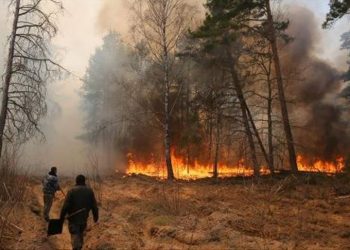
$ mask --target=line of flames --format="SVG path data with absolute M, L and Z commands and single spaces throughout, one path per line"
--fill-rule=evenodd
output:
M 198 163 L 197 161 L 190 165 L 186 164 L 185 160 L 172 154 L 172 163 L 175 177 L 179 179 L 197 179 L 201 178 L 212 177 L 213 173 L 213 166 L 209 164 L 206 165 Z M 338 173 L 343 171 L 345 167 L 345 162 L 343 157 L 339 157 L 333 162 L 317 160 L 312 163 L 310 163 L 298 154 L 297 159 L 298 168 L 300 171 L 319 172 L 330 174 Z M 167 174 L 164 164 L 150 163 L 143 163 L 135 160 L 132 154 L 128 154 L 128 165 L 126 174 L 143 174 L 149 176 L 161 178 L 166 178 Z M 247 166 L 243 160 L 241 160 L 235 165 L 218 164 L 218 176 L 221 177 L 248 176 L 252 176 L 253 172 L 252 168 Z M 260 172 L 262 175 L 270 173 L 266 166 L 262 166 Z

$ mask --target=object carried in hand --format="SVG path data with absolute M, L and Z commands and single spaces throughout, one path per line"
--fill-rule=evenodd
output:
M 48 224 L 47 235 L 48 236 L 50 236 L 60 234 L 62 233 L 63 229 L 64 220 L 60 219 L 50 219 Z M 85 208 L 82 208 L 69 215 L 67 218 L 69 218 L 81 212 L 85 211 Z
M 50 219 L 48 224 L 47 235 L 47 236 L 58 235 L 56 234 L 61 234 L 63 230 L 63 225 L 64 221 L 60 219 Z

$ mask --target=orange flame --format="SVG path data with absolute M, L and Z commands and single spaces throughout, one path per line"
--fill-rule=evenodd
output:
M 183 158 L 179 157 L 172 153 L 172 161 L 175 177 L 179 179 L 184 179 L 186 180 L 213 177 L 213 166 L 209 164 L 205 165 L 201 164 L 196 161 L 190 165 L 186 164 L 186 162 Z M 320 172 L 330 174 L 338 173 L 343 171 L 345 167 L 345 162 L 343 157 L 339 157 L 333 162 L 317 160 L 312 163 L 310 163 L 299 154 L 297 158 L 298 169 L 301 171 L 316 172 Z M 163 179 L 168 175 L 164 164 L 148 163 L 139 162 L 135 160 L 133 155 L 129 153 L 127 156 L 128 160 L 128 165 L 126 174 L 142 174 Z M 241 160 L 235 165 L 218 164 L 218 173 L 219 177 L 249 176 L 253 176 L 253 170 L 245 164 L 244 160 Z M 261 174 L 269 174 L 269 170 L 265 166 L 261 166 Z
M 343 157 L 337 157 L 337 158 L 334 162 L 330 162 L 318 160 L 315 161 L 311 164 L 305 159 L 300 155 L 298 155 L 297 158 L 298 169 L 301 171 L 316 172 L 320 172 L 329 174 L 333 174 L 342 172 L 345 168 L 345 161 Z
M 172 163 L 175 177 L 179 179 L 183 179 L 187 180 L 211 177 L 213 176 L 213 166 L 209 164 L 201 164 L 196 161 L 192 164 L 188 165 L 184 159 L 176 156 L 172 153 Z M 150 164 L 135 161 L 132 154 L 128 154 L 128 167 L 126 173 L 129 174 L 142 174 L 155 177 L 162 178 L 166 178 L 167 174 L 164 164 L 148 163 Z M 235 165 L 231 166 L 224 164 L 218 163 L 218 176 L 221 177 L 244 176 L 253 176 L 253 170 L 245 164 L 244 160 L 242 159 Z M 261 167 L 261 174 L 268 174 L 269 172 L 266 167 Z

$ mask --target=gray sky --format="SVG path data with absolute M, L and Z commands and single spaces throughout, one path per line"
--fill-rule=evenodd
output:
M 126 36 L 130 21 L 130 16 L 127 10 L 127 1 L 123 0 L 63 0 L 66 12 L 58 21 L 59 32 L 53 43 L 58 50 L 60 63 L 78 76 L 83 76 L 88 65 L 89 58 L 100 44 L 103 36 L 109 29 L 114 29 Z M 83 83 L 75 77 L 70 77 L 58 83 L 50 83 L 49 90 L 49 103 L 51 107 L 57 104 L 61 107 L 59 114 L 54 116 L 50 115 L 43 122 L 44 129 L 47 134 L 47 139 L 46 143 L 33 142 L 27 152 L 26 162 L 39 166 L 57 165 L 62 167 L 67 172 L 77 173 L 86 158 L 86 149 L 82 143 L 74 137 L 82 133 L 82 113 L 79 108 L 80 98 L 78 93 Z M 313 12 L 319 23 L 320 39 L 316 52 L 319 57 L 329 62 L 335 67 L 345 68 L 346 52 L 338 50 L 340 45 L 339 39 L 340 35 L 349 28 L 349 19 L 344 19 L 339 22 L 330 30 L 322 30 L 320 27 L 328 9 L 328 0 L 282 0 L 282 4 L 289 5 L 299 5 L 307 7 Z M 9 18 L 6 5 L 10 0 L 0 0 L 0 71 L 3 72 L 3 64 L 6 53 L 4 45 L 8 34 Z M 284 12 L 288 14 L 288 7 L 283 7 Z M 198 2 L 202 0 L 190 0 Z

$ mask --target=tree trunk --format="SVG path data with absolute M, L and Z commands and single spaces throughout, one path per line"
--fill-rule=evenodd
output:
M 285 98 L 284 88 L 279 56 L 278 52 L 276 35 L 274 25 L 272 13 L 271 11 L 270 0 L 265 0 L 267 10 L 267 14 L 270 37 L 269 38 L 271 46 L 277 79 L 278 92 L 280 103 L 283 123 L 285 135 L 287 143 L 289 158 L 290 167 L 293 173 L 297 173 L 298 171 L 296 156 L 294 145 L 293 137 L 289 120 L 287 105 Z
M 213 137 L 212 133 L 213 135 L 212 129 L 213 131 L 212 118 L 212 114 L 210 114 L 209 123 L 209 149 L 208 147 L 209 154 L 208 159 L 211 160 L 212 158 L 212 150 L 213 138 L 211 137 Z
M 9 91 L 9 87 L 11 82 L 13 67 L 14 50 L 15 46 L 16 35 L 18 23 L 19 16 L 20 4 L 21 0 L 16 0 L 15 10 L 11 36 L 9 48 L 8 58 L 7 63 L 5 76 L 5 80 L 3 85 L 2 98 L 2 104 L 0 114 L 0 160 L 1 158 L 4 138 L 4 133 L 6 122 L 8 105 Z
M 273 175 L 274 171 L 272 166 L 271 168 L 271 164 L 267 153 L 263 143 L 260 136 L 253 119 L 252 115 L 248 106 L 244 99 L 246 110 L 247 110 L 247 114 L 249 118 L 253 130 L 256 138 L 257 138 L 259 146 L 260 146 L 262 152 L 266 162 L 267 163 L 270 170 Z
M 274 166 L 273 145 L 273 135 L 272 113 L 272 86 L 270 77 L 269 75 L 267 80 L 268 86 L 268 98 L 267 107 L 268 127 L 268 150 L 269 166 L 271 174 L 274 174 L 274 170 L 275 170 Z
M 186 122 L 185 124 L 189 126 L 190 124 L 190 116 L 189 118 L 190 112 L 190 94 L 189 81 L 186 81 L 186 104 L 185 102 L 186 110 Z M 190 153 L 191 155 L 190 148 L 190 144 L 191 140 L 187 135 L 186 151 L 187 157 L 186 161 L 187 167 L 187 173 L 189 176 L 190 172 Z M 189 71 L 190 73 L 190 68 Z
M 169 98 L 170 89 L 169 74 L 169 56 L 168 52 L 166 34 L 167 36 L 166 30 L 167 24 L 165 18 L 162 29 L 163 33 L 163 53 L 164 75 L 164 110 L 165 114 L 164 129 L 164 134 L 165 156 L 167 171 L 167 179 L 169 180 L 173 180 L 174 176 L 171 158 L 171 150 L 170 127 L 170 121 Z
M 164 78 L 165 86 L 165 93 L 164 97 L 165 111 L 165 121 L 164 128 L 165 138 L 164 142 L 165 146 L 165 155 L 167 171 L 167 176 L 168 180 L 173 180 L 174 178 L 173 168 L 172 165 L 171 156 L 170 127 L 170 121 L 169 100 L 169 85 L 168 70 L 166 70 L 165 73 L 165 80 Z M 167 65 L 166 68 L 168 68 Z
M 217 118 L 216 127 L 216 131 L 215 138 L 216 136 L 215 147 L 215 152 L 213 168 L 213 178 L 217 178 L 218 176 L 218 164 L 219 156 L 220 138 L 220 127 L 221 121 L 220 112 L 221 111 L 217 110 Z
M 258 177 L 260 173 L 260 168 L 258 163 L 256 154 L 256 150 L 252 133 L 250 129 L 248 116 L 247 115 L 247 107 L 244 97 L 243 92 L 241 88 L 238 76 L 234 68 L 233 69 L 234 65 L 233 62 L 231 68 L 231 73 L 234 86 L 239 101 L 242 114 L 242 117 L 247 137 L 248 137 L 248 141 L 250 149 L 251 156 L 253 164 L 254 172 L 254 176 Z

